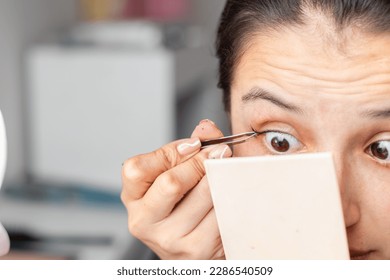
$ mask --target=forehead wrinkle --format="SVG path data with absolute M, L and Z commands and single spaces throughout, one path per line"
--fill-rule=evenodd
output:
M 255 69 L 250 66 L 247 71 L 248 75 L 243 76 L 237 80 L 240 80 L 239 87 L 244 87 L 251 84 L 262 86 L 266 83 L 271 83 L 271 87 L 277 86 L 276 91 L 277 93 L 279 87 L 284 92 L 288 92 L 293 95 L 310 97 L 311 96 L 333 96 L 347 100 L 349 95 L 352 99 L 355 95 L 358 98 L 368 98 L 368 100 L 373 96 L 384 98 L 389 97 L 390 79 L 390 74 L 377 74 L 370 76 L 366 76 L 361 79 L 362 80 L 334 81 L 328 78 L 322 80 L 318 77 L 312 77 L 299 72 L 295 69 L 282 69 L 281 71 L 266 71 L 258 74 Z M 257 68 L 267 70 L 268 66 L 263 66 L 259 65 Z M 284 96 L 283 92 L 280 96 Z
M 278 33 L 267 37 L 261 36 L 253 38 L 238 64 L 234 76 L 235 80 L 234 87 L 236 93 L 247 91 L 249 86 L 257 85 L 264 86 L 262 81 L 271 82 L 270 90 L 274 90 L 272 84 L 276 86 L 275 92 L 279 93 L 278 88 L 282 89 L 280 96 L 283 98 L 285 93 L 300 97 L 298 105 L 304 104 L 308 114 L 312 114 L 312 108 L 316 107 L 324 113 L 331 111 L 341 113 L 347 111 L 358 117 L 367 102 L 390 100 L 390 50 L 387 46 L 390 42 L 390 36 L 371 36 L 365 37 L 364 33 L 356 39 L 352 38 L 350 44 L 350 52 L 333 56 L 322 52 L 321 48 L 315 48 L 316 44 L 310 40 L 306 41 L 307 34 L 294 32 Z M 371 110 L 371 118 L 387 117 L 387 113 Z M 324 106 L 324 100 L 329 101 L 328 106 Z
M 376 83 L 387 80 L 390 81 L 390 57 L 381 59 L 368 57 L 364 59 L 358 57 L 352 58 L 340 57 L 328 58 L 324 61 L 317 60 L 313 61 L 314 57 L 310 55 L 307 59 L 303 54 L 291 55 L 286 55 L 281 52 L 276 58 L 273 52 L 266 52 L 258 47 L 251 50 L 252 54 L 251 59 L 245 63 L 242 63 L 240 69 L 252 68 L 254 76 L 260 69 L 260 73 L 271 74 L 275 72 L 277 76 L 282 75 L 286 77 L 291 77 L 295 80 L 298 75 L 300 79 L 313 79 L 319 82 L 323 81 L 337 84 L 341 82 L 347 83 L 358 82 L 363 84 L 372 83 Z
M 294 60 L 285 63 L 291 58 L 282 56 L 272 59 L 271 54 L 268 58 L 252 49 L 252 55 L 245 62 L 241 64 L 240 70 L 237 74 L 238 78 L 237 81 L 247 80 L 244 84 L 249 82 L 264 79 L 269 80 L 279 85 L 288 90 L 292 86 L 298 88 L 292 92 L 308 92 L 317 93 L 322 92 L 330 94 L 351 95 L 355 94 L 362 95 L 369 93 L 387 93 L 390 86 L 390 59 L 375 59 L 369 63 L 360 63 L 350 64 L 347 60 L 341 70 L 328 67 L 327 69 L 318 65 L 304 65 L 305 61 L 299 60 L 295 64 Z

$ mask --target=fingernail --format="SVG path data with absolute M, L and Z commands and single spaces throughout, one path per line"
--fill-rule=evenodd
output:
M 200 121 L 199 124 L 205 123 L 209 123 L 215 126 L 215 123 L 212 121 L 208 119 L 204 119 Z
M 232 152 L 229 146 L 227 145 L 219 145 L 213 149 L 209 154 L 208 158 L 211 159 L 220 159 L 230 157 L 232 154 Z
M 179 154 L 183 155 L 187 155 L 192 153 L 197 150 L 201 147 L 201 143 L 199 139 L 200 138 L 195 137 L 187 140 L 177 146 L 177 151 L 178 149 Z

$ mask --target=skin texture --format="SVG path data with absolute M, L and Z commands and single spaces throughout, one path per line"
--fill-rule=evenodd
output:
M 333 152 L 343 206 L 344 216 L 352 259 L 390 259 L 390 159 L 380 159 L 372 153 L 371 146 L 379 141 L 384 148 L 390 145 L 390 46 L 390 37 L 382 34 L 378 36 L 356 32 L 352 28 L 341 33 L 326 31 L 322 20 L 306 26 L 291 28 L 253 36 L 246 46 L 235 70 L 232 86 L 231 118 L 232 132 L 237 133 L 254 130 L 259 131 L 270 130 L 275 131 L 234 147 L 234 156 L 246 156 L 279 154 L 270 143 L 276 138 L 288 144 L 285 154 L 328 151 Z M 222 259 L 224 255 L 203 166 L 204 159 L 212 157 L 229 157 L 233 151 L 222 146 L 201 150 L 196 141 L 223 136 L 218 128 L 211 121 L 203 121 L 195 129 L 191 139 L 179 140 L 169 144 L 154 152 L 128 159 L 122 169 L 123 188 L 121 199 L 129 212 L 129 231 L 145 243 L 163 259 Z M 191 145 L 180 146 L 183 142 Z

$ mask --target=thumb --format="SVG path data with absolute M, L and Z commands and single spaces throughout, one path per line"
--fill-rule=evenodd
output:
M 200 139 L 201 140 L 208 140 L 210 139 L 222 137 L 223 135 L 222 131 L 217 127 L 215 123 L 210 120 L 207 119 L 203 119 L 194 130 L 191 136 L 192 137 L 196 137 Z

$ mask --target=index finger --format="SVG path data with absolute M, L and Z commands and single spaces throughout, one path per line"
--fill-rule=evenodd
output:
M 159 149 L 147 154 L 141 155 L 128 159 L 124 164 L 122 170 L 122 184 L 123 182 L 122 198 L 123 202 L 140 199 L 144 195 L 159 175 L 185 161 L 193 156 L 200 151 L 201 144 L 199 140 L 209 138 L 220 137 L 223 133 L 210 121 L 204 120 L 196 127 L 192 135 L 193 137 L 188 139 L 178 140 L 168 144 Z
M 122 168 L 122 182 L 123 186 L 122 193 L 122 201 L 140 199 L 146 192 L 155 179 L 161 174 L 189 158 L 194 154 L 199 151 L 201 146 L 200 139 L 194 136 L 193 138 L 178 140 L 168 144 L 150 153 L 136 156 L 125 161 Z

